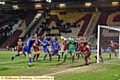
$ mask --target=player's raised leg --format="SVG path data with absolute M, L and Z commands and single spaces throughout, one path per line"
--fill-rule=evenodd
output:
M 19 57 L 21 54 L 25 54 L 24 55 L 26 58 L 26 54 L 22 52 L 23 48 L 23 44 L 24 45 L 22 40 L 20 39 L 22 38 L 19 38 L 17 44 L 17 55 L 16 53 L 13 57 L 12 55 L 12 59 L 13 61 L 15 57 Z

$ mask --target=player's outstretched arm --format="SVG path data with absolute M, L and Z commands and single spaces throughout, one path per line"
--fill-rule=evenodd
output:
M 43 44 L 41 45 L 47 45 L 45 44 L 39 39 L 37 40 L 41 43 Z
M 115 45 L 120 46 L 118 43 L 114 43 Z
M 110 49 L 110 45 L 107 49 L 108 51 Z

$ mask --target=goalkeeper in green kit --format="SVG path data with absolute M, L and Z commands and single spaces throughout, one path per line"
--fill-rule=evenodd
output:
M 69 46 L 69 48 L 66 55 L 64 57 L 64 61 L 62 62 L 65 62 L 68 54 L 71 54 L 72 58 L 72 64 L 74 61 L 74 57 L 76 46 L 76 42 L 73 38 L 69 38 L 69 41 L 67 43 Z

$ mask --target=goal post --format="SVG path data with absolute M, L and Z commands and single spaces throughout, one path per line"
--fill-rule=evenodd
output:
M 100 43 L 100 35 L 101 37 L 100 33 L 101 35 L 101 30 L 100 29 L 102 28 L 112 30 L 117 31 L 119 35 L 119 37 L 118 35 L 119 39 L 117 40 L 119 40 L 118 44 L 119 42 L 119 49 L 118 47 L 119 51 L 118 49 L 119 53 L 119 57 L 118 55 L 119 59 L 120 59 L 120 26 L 116 27 L 117 26 L 108 26 L 98 25 L 97 38 L 97 63 L 99 63 L 99 55 Z

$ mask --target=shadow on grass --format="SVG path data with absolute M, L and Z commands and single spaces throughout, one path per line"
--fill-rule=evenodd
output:
M 0 71 L 4 71 L 9 69 L 10 68 L 4 67 L 0 67 Z

